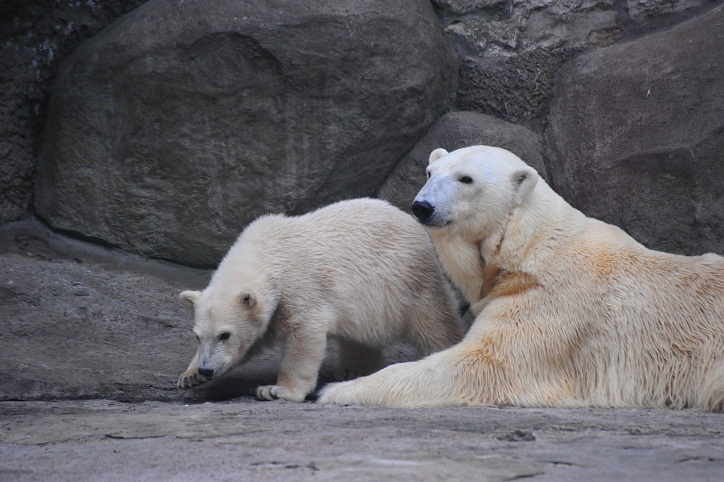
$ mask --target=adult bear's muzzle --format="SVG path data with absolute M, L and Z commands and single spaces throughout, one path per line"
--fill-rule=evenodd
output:
M 414 201 L 411 207 L 413 213 L 421 223 L 425 224 L 431 217 L 436 209 L 427 201 Z

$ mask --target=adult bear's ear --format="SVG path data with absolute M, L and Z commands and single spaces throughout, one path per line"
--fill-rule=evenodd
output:
M 438 148 L 434 150 L 430 153 L 429 160 L 429 164 L 433 163 L 442 157 L 448 154 L 448 151 L 442 148 Z
M 257 305 L 257 296 L 253 291 L 249 290 L 244 290 L 239 296 L 239 300 L 242 305 L 250 309 L 254 309 Z
M 200 291 L 192 291 L 188 290 L 179 294 L 179 298 L 183 305 L 193 314 L 194 312 L 195 304 L 198 299 L 200 295 Z
M 511 180 L 513 187 L 515 204 L 520 205 L 537 184 L 539 176 L 537 172 L 532 167 L 525 167 L 514 172 L 511 176 Z

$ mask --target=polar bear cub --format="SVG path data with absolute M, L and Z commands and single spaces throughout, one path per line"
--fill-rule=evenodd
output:
M 220 375 L 250 357 L 262 346 L 275 341 L 281 343 L 282 357 L 276 385 L 258 387 L 257 396 L 262 399 L 278 398 L 300 402 L 315 388 L 319 369 L 323 359 L 328 336 L 339 338 L 342 375 L 349 377 L 370 373 L 379 367 L 382 347 L 405 338 L 424 356 L 456 344 L 462 337 L 462 325 L 457 312 L 455 298 L 439 264 L 431 240 L 423 228 L 409 215 L 381 200 L 358 199 L 340 202 L 301 216 L 266 215 L 251 223 L 241 234 L 219 265 L 207 288 L 202 291 L 183 291 L 180 300 L 193 311 L 195 322 L 194 331 L 199 341 L 197 353 L 178 381 L 179 388 L 188 388 Z
M 318 400 L 323 403 L 388 405 L 401 407 L 482 405 L 489 404 L 527 406 L 692 407 L 718 411 L 724 410 L 724 258 L 715 254 L 687 257 L 648 250 L 617 227 L 589 218 L 569 205 L 542 180 L 535 171 L 510 152 L 492 147 L 474 146 L 449 153 L 441 149 L 431 152 L 427 182 L 414 200 L 413 211 L 433 239 L 442 264 L 470 303 L 476 319 L 462 343 L 419 361 L 393 365 L 367 377 L 324 387 Z

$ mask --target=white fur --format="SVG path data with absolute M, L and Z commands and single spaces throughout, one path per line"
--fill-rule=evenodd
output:
M 410 216 L 380 200 L 360 199 L 337 203 L 299 217 L 272 215 L 261 217 L 247 227 L 222 261 L 207 288 L 201 292 L 186 291 L 179 296 L 195 313 L 195 331 L 200 341 L 198 352 L 177 384 L 183 389 L 206 380 L 198 373 L 199 367 L 214 370 L 214 377 L 239 364 L 265 342 L 277 341 L 281 343 L 283 355 L 277 385 L 258 388 L 258 397 L 267 399 L 281 398 L 300 402 L 315 387 L 328 336 L 340 338 L 342 374 L 348 376 L 370 373 L 379 367 L 380 347 L 407 338 L 424 355 L 449 347 L 463 338 L 453 295 L 436 258 L 433 245 L 424 229 Z M 223 332 L 231 334 L 227 341 L 218 339 Z
M 321 403 L 386 405 L 402 407 L 484 405 L 494 404 L 523 406 L 692 407 L 716 411 L 724 409 L 724 258 L 713 253 L 689 258 L 646 249 L 617 227 L 587 217 L 563 201 L 533 170 L 507 150 L 477 145 L 430 159 L 429 179 L 415 200 L 428 202 L 435 210 L 428 227 L 444 267 L 479 315 L 462 343 L 416 362 L 393 365 L 367 377 L 324 387 L 319 398 Z M 461 176 L 472 176 L 474 183 L 460 183 Z

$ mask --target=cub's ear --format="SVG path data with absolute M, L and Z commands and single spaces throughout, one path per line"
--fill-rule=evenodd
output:
M 257 303 L 257 296 L 253 291 L 249 290 L 244 290 L 239 296 L 239 300 L 241 304 L 250 309 L 256 308 Z
M 193 314 L 194 312 L 195 304 L 198 299 L 200 295 L 200 291 L 192 291 L 188 290 L 179 294 L 179 298 L 183 305 Z
M 442 157 L 448 154 L 448 151 L 442 148 L 438 148 L 434 150 L 430 153 L 429 160 L 429 164 L 433 163 Z
M 520 204 L 525 200 L 527 196 L 533 189 L 538 182 L 539 176 L 537 172 L 533 168 L 525 167 L 514 172 L 511 176 L 511 180 L 514 191 L 514 197 L 516 205 Z

